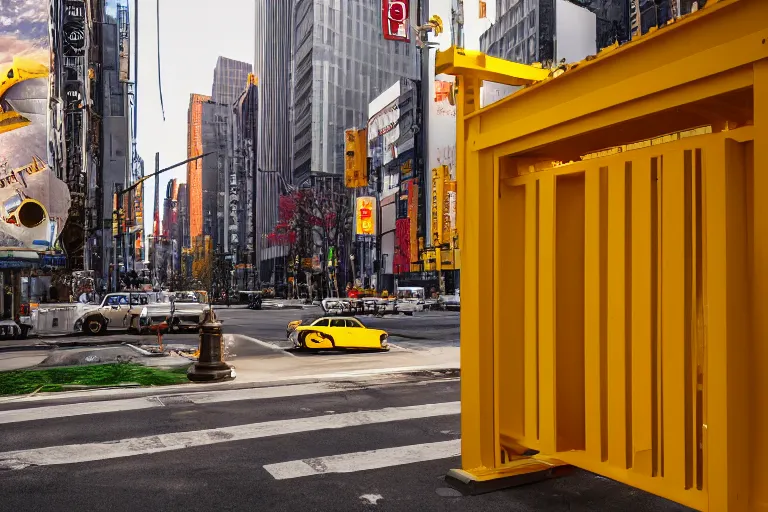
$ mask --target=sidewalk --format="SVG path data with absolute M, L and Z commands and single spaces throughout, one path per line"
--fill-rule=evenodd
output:
M 48 357 L 52 352 L 48 350 L 27 350 L 23 351 L 19 351 L 0 353 L 0 372 L 10 371 L 27 368 L 38 365 Z
M 260 343 L 266 348 L 266 352 L 257 356 L 239 357 L 227 362 L 235 368 L 237 383 L 254 383 L 301 379 L 329 378 L 338 379 L 367 375 L 435 370 L 452 370 L 460 368 L 460 347 L 438 347 L 419 350 L 411 350 L 395 347 L 388 352 L 359 352 L 296 353 L 284 351 L 273 345 L 251 339 L 255 343 Z

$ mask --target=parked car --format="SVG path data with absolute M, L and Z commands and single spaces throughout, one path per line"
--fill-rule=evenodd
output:
M 396 294 L 396 308 L 397 312 L 401 312 L 411 317 L 415 312 L 422 312 L 425 308 L 425 291 L 423 287 L 398 287 Z
M 171 296 L 170 300 L 147 305 L 139 311 L 132 311 L 128 330 L 142 334 L 149 331 L 161 330 L 176 333 L 184 331 L 198 331 L 205 318 L 205 315 L 210 306 L 200 301 L 203 297 L 197 293 L 187 292 L 177 292 L 176 296 Z
M 292 323 L 288 325 L 289 338 L 292 342 L 294 349 L 300 350 L 341 349 L 375 349 L 385 351 L 389 351 L 388 332 L 377 329 L 369 329 L 356 318 L 352 317 L 343 317 L 323 316 L 307 324 L 300 323 L 296 324 Z
M 107 330 L 125 329 L 129 328 L 131 316 L 139 313 L 147 306 L 156 302 L 158 298 L 156 293 L 136 292 L 120 292 L 107 294 L 99 304 L 70 303 L 50 304 L 40 304 L 35 308 L 30 310 L 28 316 L 19 317 L 19 323 L 22 328 L 33 334 L 48 335 L 55 334 L 82 333 L 92 335 L 104 334 Z

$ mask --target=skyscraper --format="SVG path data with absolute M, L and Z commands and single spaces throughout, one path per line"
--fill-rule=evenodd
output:
M 204 232 L 212 236 L 214 248 L 228 254 L 234 249 L 231 244 L 237 245 L 238 235 L 238 221 L 236 211 L 239 201 L 239 189 L 234 162 L 234 111 L 238 99 L 247 83 L 253 67 L 248 63 L 219 56 L 214 72 L 211 100 L 208 105 L 204 105 L 203 116 L 203 151 L 214 153 L 203 160 L 203 179 L 204 197 L 203 218 Z
M 235 284 L 241 289 L 251 290 L 256 288 L 257 280 L 254 271 L 258 263 L 255 259 L 256 233 L 254 229 L 256 222 L 255 182 L 257 175 L 255 166 L 256 162 L 258 123 L 258 81 L 254 75 L 250 75 L 247 84 L 235 104 L 233 124 L 234 144 L 234 163 L 236 179 L 238 185 L 237 190 L 230 190 L 230 205 L 234 195 L 238 202 L 236 210 L 230 209 L 230 217 L 235 213 L 237 218 L 236 229 L 237 240 L 231 251 L 235 256 L 236 266 Z
M 350 0 L 334 3 L 318 0 L 297 0 L 292 26 L 294 43 L 293 97 L 294 147 L 294 180 L 298 185 L 314 172 L 341 174 L 344 168 L 344 131 L 348 128 L 365 126 L 368 118 L 368 103 L 401 78 L 417 79 L 419 73 L 417 57 L 413 42 L 390 41 L 382 37 L 381 3 L 368 0 Z
M 188 217 L 182 221 L 188 223 L 189 244 L 194 245 L 197 238 L 203 235 L 203 208 L 202 204 L 203 188 L 202 178 L 203 166 L 202 158 L 187 164 L 187 195 Z M 211 97 L 198 94 L 191 94 L 188 115 L 188 146 L 187 155 L 189 159 L 203 154 L 202 133 L 203 104 L 209 101 Z
M 259 82 L 257 147 L 256 152 L 256 217 L 255 236 L 257 241 L 256 260 L 260 262 L 279 256 L 275 248 L 262 250 L 262 237 L 272 230 L 277 220 L 279 193 L 284 190 L 284 183 L 292 183 L 291 158 L 292 148 L 290 122 L 290 90 L 292 1 L 257 0 L 255 12 L 256 34 L 254 65 L 254 73 Z M 261 281 L 267 280 L 268 276 L 260 275 Z

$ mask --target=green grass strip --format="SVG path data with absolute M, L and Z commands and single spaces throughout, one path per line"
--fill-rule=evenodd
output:
M 158 386 L 178 384 L 189 382 L 186 376 L 187 368 L 165 369 L 153 368 L 131 363 L 118 363 L 112 364 L 31 370 L 18 370 L 6 372 L 0 372 L 0 395 L 8 395 L 32 393 L 40 388 L 38 392 L 54 392 L 63 390 L 63 385 L 103 386 L 112 386 L 127 383 L 135 383 L 145 386 Z

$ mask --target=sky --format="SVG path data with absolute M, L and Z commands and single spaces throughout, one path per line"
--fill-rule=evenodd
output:
M 160 153 L 160 169 L 187 159 L 187 115 L 190 93 L 211 95 L 214 68 L 219 55 L 253 64 L 254 55 L 255 5 L 253 0 L 138 0 L 138 56 L 137 60 L 138 104 L 137 149 L 145 163 L 145 174 L 154 172 L 155 152 Z M 151 234 L 154 196 L 154 179 L 150 179 L 145 190 L 145 231 Z M 160 106 L 157 66 L 157 37 L 156 6 L 160 2 L 160 50 L 162 89 L 165 121 Z M 186 165 L 160 175 L 160 207 L 169 180 L 175 178 L 186 182 Z
M 255 0 L 138 0 L 138 119 L 137 142 L 138 150 L 145 162 L 145 174 L 153 173 L 155 152 L 160 152 L 160 169 L 187 159 L 187 115 L 190 93 L 211 95 L 214 66 L 219 55 L 253 64 L 255 45 Z M 490 20 L 477 20 L 479 0 L 465 0 L 465 39 L 467 49 L 478 49 L 479 35 L 491 25 Z M 154 180 L 148 180 L 145 190 L 145 232 L 151 233 L 153 216 Z M 160 107 L 157 68 L 157 41 L 156 2 L 160 2 L 160 51 L 162 88 L 165 120 Z M 160 207 L 169 180 L 175 178 L 186 182 L 186 165 L 160 175 Z M 488 0 L 487 5 L 488 18 L 493 20 L 496 0 Z M 450 19 L 443 21 L 447 31 L 450 26 Z

